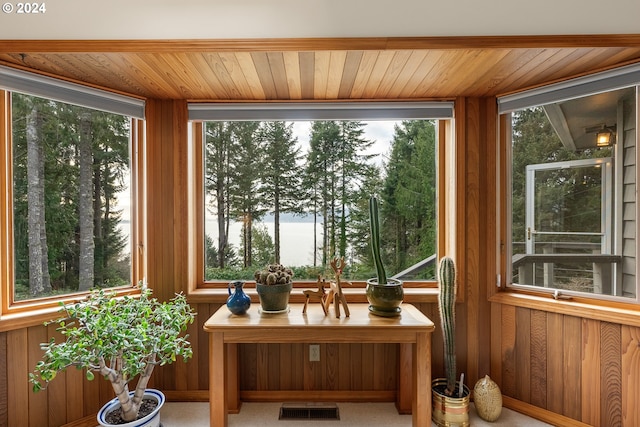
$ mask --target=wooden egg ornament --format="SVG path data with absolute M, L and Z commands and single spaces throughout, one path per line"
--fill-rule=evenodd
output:
M 502 396 L 498 385 L 487 375 L 484 377 L 477 381 L 474 387 L 474 402 L 477 413 L 483 420 L 491 422 L 496 421 L 500 416 L 502 408 Z

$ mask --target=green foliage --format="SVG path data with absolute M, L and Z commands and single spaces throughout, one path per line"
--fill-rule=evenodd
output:
M 205 260 L 207 268 L 220 268 L 219 263 L 220 259 L 217 248 L 214 244 L 210 236 L 205 235 Z M 224 251 L 223 262 L 224 268 L 236 269 L 241 265 L 236 251 L 232 244 L 226 244 Z M 204 277 L 208 279 L 208 275 Z
M 192 348 L 184 333 L 195 316 L 184 295 L 178 294 L 169 302 L 160 302 L 152 296 L 151 289 L 142 289 L 139 296 L 124 296 L 117 299 L 113 293 L 94 289 L 83 302 L 62 306 L 66 316 L 55 321 L 66 341 L 56 343 L 53 338 L 41 346 L 45 353 L 29 377 L 35 391 L 41 390 L 60 372 L 71 366 L 85 370 L 87 379 L 92 380 L 95 372 L 110 380 L 117 395 L 128 394 L 128 382 L 139 376 L 136 389 L 145 388 L 154 366 L 169 364 L 181 357 L 186 360 L 192 356 Z
M 218 222 L 218 235 L 222 237 L 215 253 L 219 260 L 221 241 L 225 246 L 224 262 L 213 262 L 213 242 L 207 243 L 206 278 L 211 279 L 222 276 L 234 280 L 236 265 L 229 274 L 222 271 L 227 267 L 228 228 L 219 221 L 233 220 L 243 223 L 241 242 L 237 255 L 244 267 L 279 262 L 280 212 L 307 213 L 317 227 L 314 235 L 313 264 L 323 271 L 333 256 L 346 256 L 350 272 L 357 276 L 374 270 L 370 241 L 368 199 L 371 194 L 377 194 L 381 203 L 380 255 L 389 270 L 398 272 L 433 255 L 436 249 L 436 155 L 435 122 L 417 120 L 404 122 L 396 127 L 388 159 L 384 162 L 373 162 L 373 142 L 363 138 L 366 123 L 355 121 L 317 121 L 312 123 L 307 154 L 301 158 L 290 124 L 280 122 L 254 123 L 241 126 L 243 122 L 207 123 L 206 128 L 206 159 L 205 196 L 209 211 L 217 213 L 209 218 Z M 273 213 L 276 226 L 272 238 L 262 232 L 261 220 L 267 211 Z M 431 267 L 421 278 L 435 278 L 435 267 Z
M 389 160 L 386 169 L 386 176 L 380 196 L 383 208 L 381 215 L 385 220 L 381 238 L 383 250 L 382 256 L 391 270 L 400 271 L 436 253 L 437 215 L 436 131 L 435 124 L 430 121 L 415 120 L 417 121 L 404 121 L 396 127 Z M 430 277 L 434 277 L 432 271 Z
M 246 267 L 255 264 L 265 264 L 266 262 L 254 259 L 255 253 L 253 248 L 255 231 L 253 225 L 263 217 L 266 211 L 259 194 L 260 186 L 260 174 L 256 173 L 256 158 L 261 157 L 261 152 L 258 135 L 261 122 L 233 122 L 230 127 L 232 132 L 232 163 L 229 169 L 231 177 L 229 184 L 229 207 L 230 217 L 243 223 L 241 242 L 242 265 Z
M 269 234 L 266 225 L 262 224 L 263 225 L 254 225 L 251 234 L 251 264 L 260 265 L 266 265 L 275 261 L 274 255 L 275 247 L 273 240 Z M 243 252 L 245 251 L 245 246 L 244 244 L 240 247 Z M 243 228 L 243 235 L 245 235 Z M 248 239 L 242 241 L 248 241 Z
M 334 256 L 348 257 L 348 249 L 362 236 L 358 234 L 361 224 L 352 220 L 358 216 L 359 200 L 366 200 L 371 193 L 362 190 L 378 171 L 371 161 L 373 154 L 365 154 L 374 143 L 363 137 L 365 124 L 358 121 L 317 121 L 312 123 L 310 138 L 310 147 L 306 157 L 303 185 L 308 194 L 305 209 L 313 214 L 315 222 L 320 220 L 323 234 L 320 255 L 315 254 L 314 260 L 321 259 L 322 266 L 329 266 L 329 260 Z
M 297 139 L 293 136 L 292 123 L 288 124 L 278 121 L 273 122 L 264 122 L 259 132 L 260 146 L 263 155 L 256 161 L 261 179 L 260 196 L 262 204 L 268 211 L 273 213 L 274 219 L 274 263 L 280 263 L 280 213 L 302 213 L 301 201 L 307 198 L 300 184 L 301 180 L 299 171 L 300 149 L 297 145 Z
M 129 120 L 125 117 L 25 95 L 12 93 L 13 204 L 16 289 L 14 295 L 16 300 L 74 292 L 78 290 L 79 248 L 78 242 L 79 216 L 79 157 L 78 143 L 79 113 L 90 111 L 93 164 L 93 193 L 89 195 L 95 208 L 94 217 L 95 267 L 94 286 L 104 286 L 108 283 L 131 283 L 130 266 L 122 268 L 121 264 L 129 259 L 125 251 L 128 236 L 123 234 L 121 227 L 123 212 L 117 208 L 117 200 L 128 186 L 127 180 L 130 173 L 129 162 Z M 30 173 L 27 160 L 27 137 L 29 117 L 37 117 L 34 122 L 44 175 L 43 203 L 46 249 L 42 262 L 44 271 L 45 290 L 41 292 L 33 289 L 29 292 L 23 292 L 20 286 L 34 281 L 29 268 L 30 258 L 38 256 L 29 247 L 28 217 L 33 211 L 28 202 L 28 177 Z
M 590 158 L 606 157 L 611 154 L 610 149 L 589 149 L 578 151 L 568 149 L 563 146 L 542 108 L 536 107 L 513 112 L 512 179 L 512 239 L 513 243 L 523 242 L 526 235 L 525 222 L 526 170 L 527 165 L 552 163 Z M 542 204 L 537 207 L 538 216 L 536 220 L 538 224 L 544 224 L 545 228 L 554 223 L 561 224 L 562 228 L 556 231 L 581 230 L 591 229 L 590 224 L 600 224 L 599 211 L 600 195 L 598 191 L 601 185 L 595 168 L 587 173 L 582 168 L 573 168 L 568 170 L 560 169 L 541 174 L 536 177 L 538 196 L 537 201 Z M 514 253 L 522 253 L 525 251 L 514 246 Z
M 245 268 L 207 269 L 206 274 L 207 280 L 215 281 L 216 280 L 224 281 L 239 280 L 245 280 L 249 281 L 254 279 L 255 268 L 249 267 Z M 297 281 L 315 281 L 319 274 L 332 274 L 318 267 L 310 266 L 296 266 L 291 268 Z M 361 278 L 372 277 L 369 273 L 368 275 L 362 276 Z M 352 271 L 347 268 L 344 272 Z

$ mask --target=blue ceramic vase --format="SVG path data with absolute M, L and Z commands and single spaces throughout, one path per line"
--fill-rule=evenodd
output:
M 250 296 L 243 292 L 244 281 L 234 281 L 229 283 L 228 288 L 229 297 L 226 304 L 228 308 L 233 314 L 240 315 L 245 314 L 248 309 L 249 309 L 251 302 Z M 232 294 L 232 285 L 236 289 Z

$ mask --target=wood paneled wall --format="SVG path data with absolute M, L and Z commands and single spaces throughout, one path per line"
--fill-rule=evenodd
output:
M 640 407 L 636 404 L 640 390 L 640 328 L 509 305 L 493 304 L 492 315 L 501 325 L 500 332 L 493 335 L 494 345 L 500 348 L 500 370 L 495 377 L 501 377 L 503 394 L 528 403 L 591 425 L 604 427 L 621 426 L 631 427 L 640 425 Z
M 640 426 L 637 402 L 640 391 L 640 330 L 634 327 L 520 307 L 488 302 L 495 289 L 497 271 L 496 230 L 496 108 L 494 98 L 456 99 L 456 198 L 458 206 L 454 216 L 456 226 L 455 255 L 458 262 L 461 291 L 457 312 L 458 330 L 457 336 L 458 368 L 465 373 L 469 385 L 488 373 L 501 385 L 505 395 L 544 409 L 595 425 Z M 188 171 L 186 113 L 186 101 L 150 100 L 147 105 L 147 271 L 150 284 L 161 298 L 170 298 L 174 292 L 187 291 L 190 279 L 189 266 L 192 243 L 189 239 Z M 241 392 L 248 398 L 268 398 L 269 393 L 296 389 L 321 396 L 325 390 L 343 398 L 351 391 L 370 392 L 369 398 L 391 399 L 397 373 L 391 368 L 398 355 L 395 345 L 322 345 L 321 364 L 307 362 L 304 345 L 244 345 L 240 350 L 242 371 Z M 0 427 L 11 426 L 55 427 L 63 425 L 94 425 L 94 414 L 113 394 L 107 381 L 87 382 L 80 371 L 71 370 L 59 376 L 44 393 L 32 394 L 27 378 L 40 354 L 39 344 L 55 334 L 53 327 L 34 326 L 0 333 Z M 198 321 L 188 329 L 195 352 L 193 359 L 156 369 L 151 384 L 164 390 L 171 399 L 206 400 L 208 385 L 208 337 L 202 328 L 203 323 L 221 305 L 221 300 L 203 301 L 200 296 L 195 306 Z M 432 367 L 434 377 L 443 375 L 442 340 L 437 320 L 437 306 L 433 303 L 421 303 L 417 306 L 437 324 L 433 339 Z M 368 368 L 381 365 L 386 368 L 371 376 Z

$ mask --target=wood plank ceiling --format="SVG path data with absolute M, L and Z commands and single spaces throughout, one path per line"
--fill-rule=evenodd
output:
M 147 98 L 213 101 L 360 100 L 394 100 L 449 99 L 459 96 L 489 96 L 503 94 L 629 63 L 640 62 L 640 35 L 574 36 L 484 37 L 340 39 L 287 39 L 219 41 L 30 41 L 0 40 L 0 63 Z

